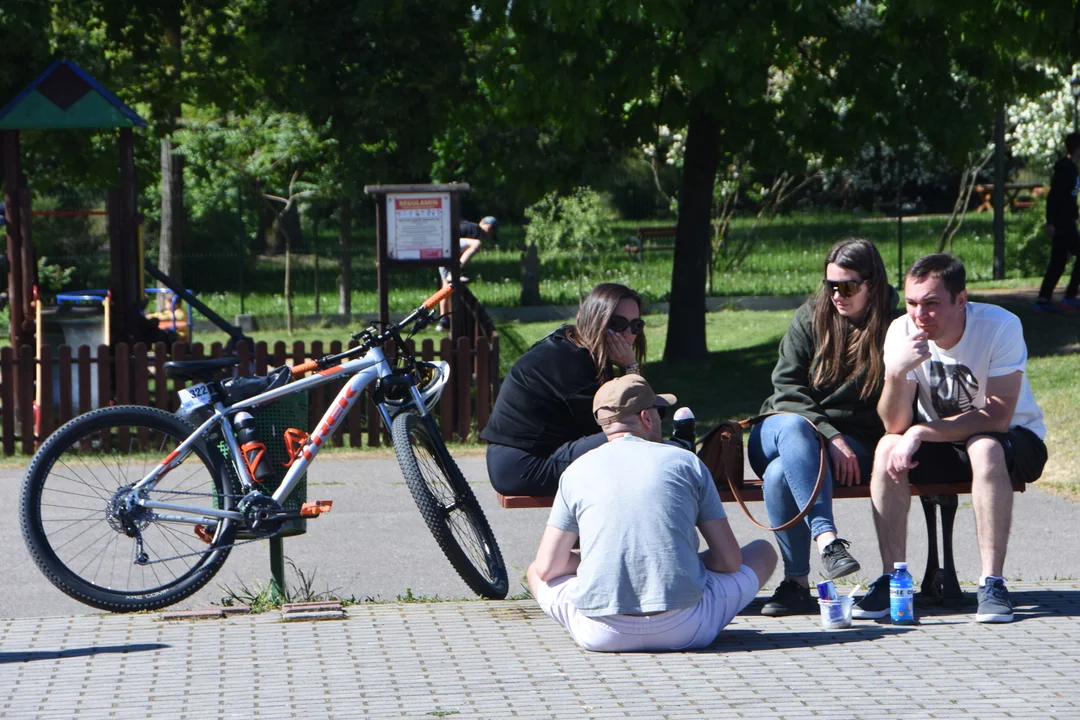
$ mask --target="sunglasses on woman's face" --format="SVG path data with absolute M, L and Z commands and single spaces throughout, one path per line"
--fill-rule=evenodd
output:
M 644 327 L 645 323 L 641 317 L 630 320 L 620 315 L 613 315 L 609 322 L 608 328 L 613 331 L 619 333 L 626 331 L 628 328 L 631 333 L 636 335 L 641 333 Z
M 848 298 L 857 294 L 864 280 L 836 280 L 824 279 L 823 283 L 829 291 L 830 295 L 839 292 L 841 297 Z

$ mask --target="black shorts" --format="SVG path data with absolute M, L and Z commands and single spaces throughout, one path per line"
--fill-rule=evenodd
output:
M 924 441 L 912 459 L 920 464 L 909 472 L 909 481 L 914 484 L 926 484 L 972 480 L 972 474 L 965 441 L 940 443 Z M 1023 427 L 1015 427 L 1004 433 L 980 433 L 995 438 L 1002 445 L 1010 477 L 1015 482 L 1032 483 L 1040 477 L 1047 459 L 1046 445 L 1036 434 Z
M 574 460 L 607 441 L 606 435 L 602 432 L 566 443 L 550 452 L 538 455 L 513 447 L 490 443 L 487 449 L 486 458 L 490 481 L 496 491 L 504 495 L 554 496 L 557 492 L 561 475 Z

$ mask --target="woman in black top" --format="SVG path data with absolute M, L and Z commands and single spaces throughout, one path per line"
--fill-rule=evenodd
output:
M 614 377 L 616 366 L 628 373 L 639 373 L 646 346 L 639 294 L 621 284 L 605 283 L 596 286 L 580 305 L 575 325 L 564 325 L 536 343 L 513 366 L 501 387 L 491 418 L 479 437 L 488 442 L 487 461 L 490 482 L 501 494 L 555 495 L 562 472 L 578 457 L 607 441 L 592 415 L 592 398 L 601 384 Z

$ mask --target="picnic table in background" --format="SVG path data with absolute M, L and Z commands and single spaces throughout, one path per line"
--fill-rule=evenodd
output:
M 1005 183 L 1005 199 L 1006 207 L 1015 210 L 1031 207 L 1036 198 L 1048 191 L 1048 187 L 1041 183 Z M 993 211 L 993 198 L 994 184 L 990 184 L 980 184 L 975 186 L 975 190 L 981 197 L 981 203 L 976 212 Z

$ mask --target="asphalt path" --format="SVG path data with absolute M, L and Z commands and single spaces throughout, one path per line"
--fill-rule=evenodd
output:
M 338 597 L 389 602 L 409 593 L 414 597 L 453 599 L 474 597 L 440 552 L 414 504 L 394 457 L 389 452 L 339 456 L 323 454 L 310 470 L 308 499 L 333 499 L 333 511 L 309 523 L 306 535 L 284 539 L 285 555 L 308 576 L 314 576 L 314 588 Z M 1080 578 L 1080 505 L 1039 489 L 1037 484 L 1016 499 L 1006 574 L 1010 579 L 1028 581 Z M 6 554 L 4 591 L 0 595 L 0 618 L 86 615 L 97 611 L 67 597 L 44 578 L 28 555 L 18 524 L 18 500 L 23 468 L 10 466 L 0 468 L 0 507 L 4 507 L 0 538 Z M 524 573 L 544 528 L 548 510 L 503 510 L 488 482 L 482 451 L 457 454 L 457 460 L 476 493 L 496 535 L 511 576 L 511 593 L 522 593 Z M 263 540 L 236 548 L 218 575 L 199 593 L 175 607 L 179 609 L 215 605 L 231 592 L 266 584 L 270 579 L 269 544 Z M 864 566 L 855 578 L 865 583 L 877 577 L 880 568 L 869 500 L 844 500 L 835 502 L 836 521 L 842 537 L 852 540 L 851 552 Z M 962 582 L 977 580 L 980 572 L 970 497 L 962 497 L 955 530 L 957 569 Z M 917 579 L 922 575 L 926 551 L 925 521 L 918 500 L 913 501 L 909 524 L 909 561 Z M 746 521 L 738 505 L 726 505 L 736 536 L 742 541 L 769 536 Z M 761 503 L 749 506 L 765 520 Z M 289 570 L 288 583 L 297 582 Z

